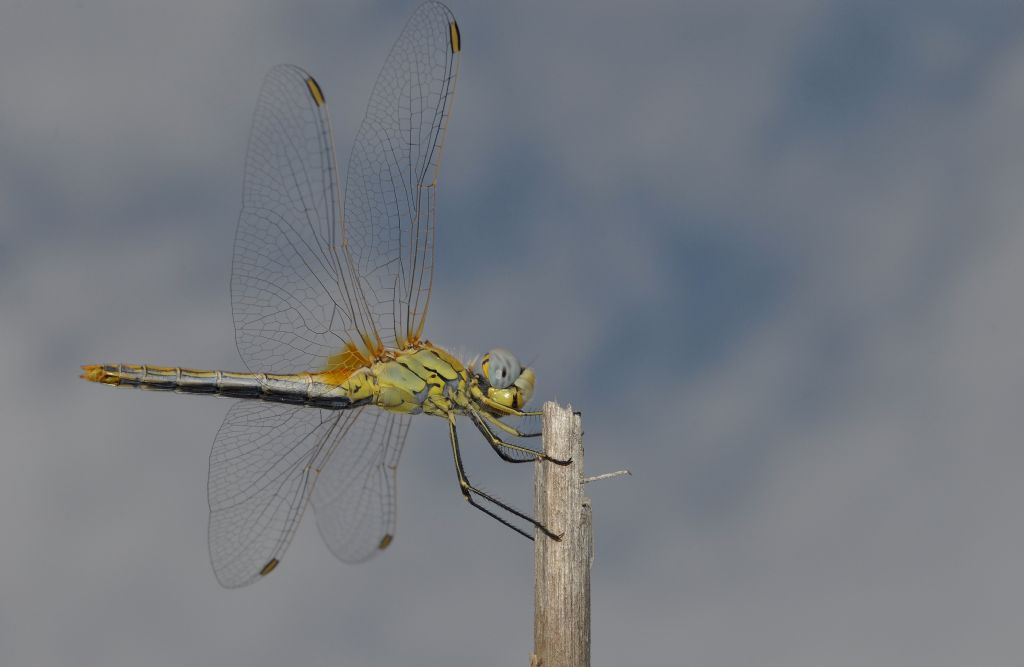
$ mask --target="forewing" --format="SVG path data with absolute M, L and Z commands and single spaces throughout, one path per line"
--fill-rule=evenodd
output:
M 319 86 L 307 72 L 295 66 L 283 65 L 273 68 L 265 78 L 254 115 L 246 160 L 242 207 L 236 236 L 231 279 L 232 307 L 238 351 L 251 371 L 277 373 L 325 369 L 331 356 L 343 349 L 346 341 L 360 341 L 349 281 L 339 254 L 340 208 L 335 155 L 326 104 Z
M 437 186 L 442 147 L 454 93 L 458 69 L 459 31 L 451 12 L 443 5 L 429 1 L 414 13 L 392 49 L 374 86 L 365 118 L 357 134 L 346 177 L 344 235 L 353 271 L 361 278 L 360 287 L 385 345 L 403 348 L 420 338 L 429 302 L 434 260 L 434 227 Z
M 238 401 L 230 410 L 216 437 L 210 457 L 208 492 L 210 509 L 209 542 L 211 562 L 218 581 L 228 588 L 246 585 L 267 574 L 277 565 L 291 541 L 312 491 L 316 475 L 337 434 L 345 431 L 362 410 L 324 411 L 298 406 L 252 401 Z
M 389 545 L 395 533 L 396 519 L 397 465 L 410 423 L 410 416 L 375 410 L 364 410 L 356 420 L 350 422 L 336 432 L 327 461 L 317 481 L 312 499 L 318 528 L 325 542 L 335 556 L 344 562 L 359 562 L 374 556 Z

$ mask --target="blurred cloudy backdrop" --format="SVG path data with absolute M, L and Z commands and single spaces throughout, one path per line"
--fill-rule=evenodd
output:
M 1024 6 L 1017 2 L 451 2 L 463 36 L 462 67 L 443 169 L 430 339 L 472 354 L 501 344 L 536 364 L 539 396 L 583 409 L 589 474 L 630 467 L 635 476 L 594 484 L 593 652 L 595 665 L 1016 665 L 1024 654 L 1024 344 L 1024 134 Z M 307 519 L 278 572 L 246 590 L 221 590 L 206 559 L 208 448 L 229 404 L 224 400 L 104 389 L 76 379 L 79 363 L 117 361 L 238 369 L 227 287 L 248 128 L 262 77 L 274 63 L 301 63 L 318 77 L 330 102 L 340 156 L 347 156 L 376 75 L 415 2 L 185 0 L 178 2 L 0 0 L 0 633 L 0 665 L 525 665 L 532 645 L 532 545 L 464 504 L 455 485 L 443 423 L 416 419 L 401 463 L 399 532 L 389 552 L 359 567 L 336 563 Z M 523 506 L 530 504 L 531 470 L 502 464 L 477 438 L 466 438 L 470 469 L 481 483 Z

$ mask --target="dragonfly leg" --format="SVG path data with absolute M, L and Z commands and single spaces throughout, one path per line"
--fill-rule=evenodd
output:
M 543 452 L 528 447 L 517 445 L 504 441 L 498 437 L 481 417 L 487 417 L 486 413 L 478 413 L 470 410 L 469 416 L 499 457 L 508 462 L 518 463 L 534 461 L 539 459 L 549 461 L 558 465 L 566 465 L 572 462 L 551 458 Z M 506 453 L 505 449 L 525 454 L 527 458 L 515 458 Z M 502 423 L 491 417 L 490 421 L 500 424 Z
M 545 458 L 544 453 L 531 448 L 510 444 L 497 437 L 479 413 L 470 411 L 469 416 L 473 422 L 499 457 L 505 461 L 515 463 L 529 462 Z M 522 458 L 515 458 L 503 450 L 507 449 L 526 455 Z
M 493 425 L 498 427 L 511 435 L 522 438 L 527 438 L 538 437 L 542 435 L 542 431 L 534 432 L 522 432 L 511 425 L 505 423 L 496 417 L 486 412 L 481 412 L 480 415 Z
M 515 509 L 491 495 L 472 485 L 465 473 L 460 452 L 454 414 L 449 414 L 449 430 L 454 462 L 461 492 L 465 500 L 471 505 L 527 538 L 533 540 L 533 536 L 477 502 L 473 494 L 532 524 L 550 538 L 557 541 L 561 539 L 561 535 L 556 535 L 540 522 L 530 516 Z

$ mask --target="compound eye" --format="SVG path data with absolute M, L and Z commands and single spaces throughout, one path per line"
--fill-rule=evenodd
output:
M 481 364 L 481 368 L 489 384 L 494 388 L 501 389 L 510 387 L 521 374 L 522 368 L 517 358 L 511 352 L 497 347 L 485 355 Z

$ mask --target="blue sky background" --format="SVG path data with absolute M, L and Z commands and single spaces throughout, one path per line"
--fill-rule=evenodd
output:
M 1023 523 L 1024 328 L 1024 139 L 1024 8 L 1019 3 L 725 2 L 452 3 L 463 33 L 462 68 L 442 173 L 431 339 L 468 355 L 501 345 L 536 364 L 539 398 L 569 402 L 584 412 L 588 473 L 631 467 L 635 476 L 592 485 L 597 554 L 593 572 L 594 664 L 799 665 L 1011 665 L 1024 653 Z M 122 361 L 238 369 L 227 290 L 248 128 L 262 76 L 274 63 L 298 63 L 317 75 L 330 103 L 340 155 L 347 155 L 377 73 L 414 2 L 63 2 L 44 0 L 0 5 L 0 359 L 6 378 L 0 388 L 0 663 L 7 665 L 420 665 L 525 664 L 532 645 L 532 545 L 464 504 L 455 485 L 443 423 L 416 419 L 401 462 L 399 532 L 389 552 L 359 567 L 337 563 L 306 524 L 275 575 L 241 591 L 221 590 L 206 559 L 206 471 L 209 446 L 229 404 L 224 400 L 103 389 L 75 379 L 81 363 Z M 475 479 L 524 507 L 530 504 L 530 470 L 501 464 L 486 447 L 465 447 Z

